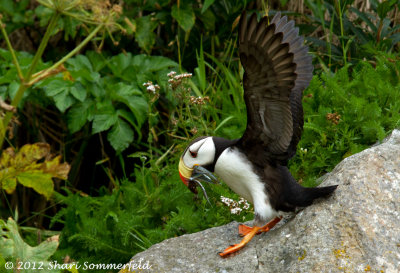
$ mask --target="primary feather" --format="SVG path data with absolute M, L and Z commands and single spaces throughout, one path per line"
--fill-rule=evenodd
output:
M 294 21 L 287 22 L 286 16 L 282 17 L 278 12 L 268 25 L 266 16 L 259 23 L 254 13 L 248 21 L 244 12 L 239 23 L 239 51 L 240 59 L 245 71 L 243 80 L 244 90 L 244 97 L 247 109 L 247 128 L 239 143 L 242 148 L 251 151 L 249 160 L 265 165 L 265 160 L 272 161 L 278 160 L 282 164 L 286 165 L 287 160 L 295 154 L 296 148 L 301 136 L 303 125 L 302 92 L 308 85 L 312 77 L 313 66 L 309 55 L 307 46 L 303 45 L 303 40 L 298 34 L 298 28 L 294 27 Z

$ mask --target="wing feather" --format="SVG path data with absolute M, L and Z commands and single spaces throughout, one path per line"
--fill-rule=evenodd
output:
M 302 92 L 308 85 L 312 77 L 312 60 L 308 53 L 308 47 L 303 45 L 304 38 L 299 35 L 299 29 L 295 27 L 294 21 L 288 21 L 286 16 L 281 17 L 280 12 L 276 14 L 268 25 L 268 17 L 262 18 L 258 23 L 256 13 L 252 14 L 248 21 L 245 12 L 241 16 L 239 27 L 239 56 L 245 71 L 243 80 L 244 90 L 244 97 L 247 109 L 247 129 L 238 144 L 246 150 L 252 161 L 261 163 L 267 160 L 278 160 L 285 163 L 295 152 L 297 144 L 300 138 L 303 126 Z

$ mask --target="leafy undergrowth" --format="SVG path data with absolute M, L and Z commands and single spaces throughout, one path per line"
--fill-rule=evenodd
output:
M 305 114 L 305 121 L 303 135 L 298 147 L 297 156 L 292 160 L 290 169 L 297 179 L 303 182 L 305 186 L 316 186 L 316 179 L 325 173 L 330 171 L 343 159 L 361 151 L 381 140 L 394 129 L 400 127 L 400 82 L 399 77 L 400 69 L 399 56 L 383 56 L 376 57 L 376 62 L 371 63 L 364 61 L 360 62 L 354 67 L 345 67 L 341 69 L 334 75 L 323 73 L 318 77 L 314 77 L 309 87 L 304 93 L 303 105 Z
M 304 131 L 298 147 L 297 155 L 291 163 L 291 172 L 306 186 L 316 186 L 317 178 L 333 169 L 343 159 L 361 151 L 382 140 L 394 129 L 400 127 L 400 82 L 399 77 L 400 65 L 398 56 L 381 56 L 376 57 L 376 62 L 371 63 L 364 61 L 360 62 L 354 67 L 345 67 L 341 69 L 334 75 L 323 73 L 318 77 L 314 77 L 309 87 L 304 93 L 303 103 L 305 115 Z
M 106 194 L 100 197 L 83 196 L 69 192 L 65 195 L 57 194 L 57 198 L 63 201 L 66 206 L 53 218 L 53 222 L 61 221 L 64 225 L 60 242 L 60 250 L 56 255 L 58 259 L 67 255 L 82 261 L 96 262 L 125 263 L 136 253 L 145 250 L 153 244 L 168 238 L 203 230 L 210 227 L 221 225 L 234 220 L 245 221 L 252 219 L 252 214 L 244 212 L 237 214 L 231 214 L 229 208 L 220 202 L 220 195 L 235 197 L 225 186 L 215 186 L 212 190 L 208 188 L 209 197 L 213 205 L 208 204 L 205 199 L 194 195 L 180 181 L 176 167 L 172 163 L 164 168 L 156 168 L 138 167 L 135 172 L 136 182 L 132 182 L 127 179 L 118 182 L 119 187 L 110 194 Z

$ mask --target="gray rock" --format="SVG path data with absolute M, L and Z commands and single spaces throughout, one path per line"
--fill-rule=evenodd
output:
M 379 272 L 394 273 L 400 272 L 400 131 L 395 130 L 385 142 L 345 159 L 330 173 L 324 177 L 323 186 L 339 184 L 339 186 L 334 195 L 327 199 L 316 202 L 267 233 L 256 236 L 246 247 L 234 255 L 224 259 L 216 253 L 231 244 L 241 241 L 237 234 L 238 223 L 234 222 L 224 226 L 213 228 L 200 232 L 166 240 L 133 257 L 132 261 L 138 262 L 142 259 L 142 263 L 147 261 L 151 268 L 150 272 L 297 272 Z

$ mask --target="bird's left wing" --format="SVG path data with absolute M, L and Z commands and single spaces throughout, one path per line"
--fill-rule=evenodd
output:
M 265 16 L 259 23 L 254 13 L 248 21 L 244 12 L 239 24 L 239 49 L 240 59 L 245 71 L 243 83 L 244 87 L 244 97 L 247 109 L 247 128 L 239 143 L 255 161 L 264 161 L 265 159 L 287 161 L 294 153 L 301 134 L 303 123 L 303 115 L 301 99 L 303 90 L 307 87 L 312 77 L 313 68 L 307 47 L 303 45 L 303 38 L 298 35 L 298 28 L 294 27 L 294 21 L 287 22 L 286 16 L 282 18 L 278 12 L 269 24 Z

